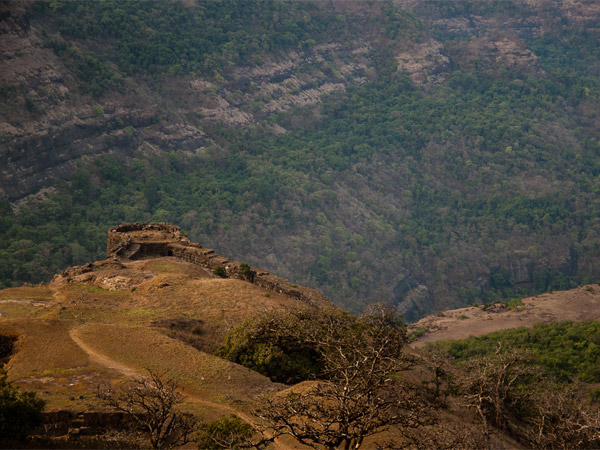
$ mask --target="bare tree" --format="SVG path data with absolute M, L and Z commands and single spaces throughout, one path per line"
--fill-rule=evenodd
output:
M 544 449 L 579 449 L 600 448 L 600 412 L 597 407 L 592 407 L 586 397 L 584 388 L 578 383 L 562 386 L 549 382 L 538 386 L 532 402 L 532 417 L 529 421 L 530 425 L 527 435 L 528 440 L 535 448 Z
M 272 438 L 285 434 L 292 436 L 301 443 L 314 448 L 343 449 L 359 449 L 365 438 L 381 432 L 389 425 L 417 426 L 423 422 L 423 406 L 418 400 L 413 389 L 399 379 L 398 373 L 408 367 L 401 351 L 406 341 L 406 333 L 401 320 L 392 309 L 378 305 L 357 319 L 343 314 L 325 314 L 314 320 L 320 322 L 309 330 L 300 330 L 303 339 L 315 344 L 323 358 L 324 366 L 321 380 L 314 382 L 308 388 L 284 395 L 274 396 L 266 400 L 257 413 L 267 424 L 268 435 Z
M 114 392 L 111 388 L 99 391 L 99 397 L 116 410 L 126 413 L 133 423 L 146 432 L 153 449 L 167 449 L 190 442 L 196 427 L 196 421 L 191 415 L 180 412 L 177 408 L 183 401 L 184 397 L 179 393 L 177 383 L 165 373 L 158 373 L 148 369 L 148 377 L 141 378 L 134 380 L 122 389 Z
M 522 350 L 514 349 L 503 350 L 499 342 L 493 355 L 474 359 L 468 364 L 464 397 L 466 404 L 476 411 L 482 423 L 484 436 L 489 437 L 490 429 L 490 424 L 502 430 L 514 428 L 512 420 L 522 416 L 521 412 L 526 406 L 531 391 L 519 387 L 531 377 L 539 374 L 539 369 L 531 365 L 532 357 L 530 353 Z

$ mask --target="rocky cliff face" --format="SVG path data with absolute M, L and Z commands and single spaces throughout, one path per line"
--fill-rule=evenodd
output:
M 202 124 L 220 123 L 230 126 L 251 125 L 264 118 L 267 114 L 319 103 L 322 95 L 346 89 L 349 85 L 366 83 L 366 72 L 370 63 L 370 43 L 359 40 L 343 46 L 337 43 L 318 45 L 308 50 L 268 55 L 256 66 L 234 68 L 221 83 L 193 76 L 167 78 L 159 84 L 139 78 L 120 77 L 121 88 L 99 97 L 93 97 L 78 85 L 71 67 L 48 46 L 48 24 L 30 20 L 29 3 L 8 1 L 0 4 L 0 51 L 2 55 L 2 70 L 0 74 L 0 198 L 17 201 L 51 186 L 55 180 L 69 177 L 80 163 L 108 155 L 133 155 L 137 150 L 145 155 L 180 150 L 194 153 L 203 151 L 208 145 L 218 145 L 201 131 Z M 93 42 L 80 41 L 74 44 L 81 53 L 94 46 Z M 286 132 L 278 124 L 272 130 L 277 133 Z
M 0 112 L 0 197 L 15 201 L 51 186 L 55 179 L 64 179 L 72 174 L 80 162 L 111 154 L 131 154 L 136 150 L 146 152 L 166 152 L 176 149 L 197 151 L 205 146 L 205 134 L 181 120 L 161 124 L 164 113 L 158 105 L 158 99 L 149 94 L 144 86 L 136 86 L 131 80 L 124 84 L 131 93 L 117 92 L 98 99 L 93 99 L 79 88 L 68 66 L 45 43 L 44 32 L 39 24 L 31 24 L 27 10 L 28 3 L 4 2 L 0 4 L 2 20 L 0 31 L 0 50 L 3 56 L 0 78 L 2 105 Z
M 0 3 L 0 46 L 2 69 L 0 73 L 0 197 L 15 201 L 51 186 L 54 180 L 68 177 L 80 162 L 111 154 L 133 154 L 137 149 L 144 154 L 177 150 L 198 152 L 215 143 L 200 130 L 204 123 L 222 123 L 235 126 L 250 125 L 265 118 L 269 113 L 287 110 L 294 107 L 318 104 L 323 95 L 367 82 L 372 64 L 371 58 L 373 47 L 379 45 L 372 32 L 352 42 L 333 42 L 280 54 L 268 54 L 255 66 L 233 67 L 222 82 L 191 76 L 166 78 L 158 85 L 143 79 L 119 76 L 123 84 L 121 88 L 95 99 L 78 86 L 71 67 L 47 45 L 53 24 L 30 19 L 29 2 L 7 1 Z M 478 15 L 477 11 L 457 17 L 438 17 L 435 9 L 429 9 L 421 2 L 403 0 L 396 2 L 414 13 L 432 29 L 415 40 L 409 39 L 395 49 L 399 70 L 404 71 L 422 88 L 445 81 L 456 65 L 463 69 L 485 66 L 493 70 L 518 68 L 539 76 L 544 75 L 536 57 L 523 41 L 524 37 L 542 34 L 551 26 L 556 5 L 548 0 L 530 1 L 520 7 L 519 14 L 497 14 L 491 18 Z M 600 23 L 598 3 L 563 0 L 558 8 L 571 26 L 592 27 Z M 353 8 L 336 2 L 334 6 L 349 15 L 363 16 L 370 14 L 367 5 L 359 2 Z M 79 39 L 74 45 L 83 52 L 100 44 Z M 276 134 L 286 131 L 276 123 L 272 129 Z M 451 41 L 442 41 L 434 35 L 459 38 Z

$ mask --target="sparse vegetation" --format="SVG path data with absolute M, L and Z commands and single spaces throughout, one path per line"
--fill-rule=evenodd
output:
M 227 274 L 223 266 L 218 265 L 220 266 L 216 266 L 213 271 L 214 275 L 215 275 L 222 278 L 227 278 Z
M 243 276 L 247 279 L 251 279 L 252 277 L 252 271 L 251 267 L 247 264 L 245 263 L 241 263 L 239 269 Z
M 514 299 L 511 299 L 506 303 L 508 308 L 511 310 L 519 311 L 524 308 L 524 303 L 522 299 L 516 298 L 512 298 Z
M 158 373 L 148 368 L 148 377 L 137 379 L 124 388 L 116 391 L 111 388 L 99 388 L 99 397 L 111 407 L 128 415 L 132 421 L 144 430 L 153 449 L 170 449 L 190 442 L 197 425 L 193 416 L 181 412 L 178 408 L 184 398 L 178 391 L 178 384 L 165 373 Z
M 45 402 L 34 392 L 20 392 L 15 385 L 8 380 L 8 375 L 4 369 L 0 367 L 0 446 L 15 444 L 11 439 L 18 441 L 24 441 L 33 428 L 40 425 Z
M 413 328 L 408 332 L 407 339 L 408 343 L 415 341 L 415 340 L 429 332 L 429 328 Z

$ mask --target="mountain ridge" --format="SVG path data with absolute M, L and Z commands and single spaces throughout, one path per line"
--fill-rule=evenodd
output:
M 3 52 L 1 128 L 2 210 L 0 283 L 5 286 L 49 280 L 59 270 L 102 257 L 106 229 L 116 222 L 177 222 L 192 239 L 321 291 L 356 313 L 375 300 L 392 300 L 413 320 L 435 310 L 528 295 L 597 281 L 597 231 L 598 54 L 594 39 L 599 19 L 594 2 L 404 2 L 269 3 L 268 8 L 246 1 L 243 10 L 210 2 L 128 7 L 124 14 L 112 3 L 3 3 Z M 209 24 L 196 34 L 188 20 Z M 163 17 L 181 21 L 176 28 Z

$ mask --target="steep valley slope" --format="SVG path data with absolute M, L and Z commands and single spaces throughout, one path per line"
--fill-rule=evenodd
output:
M 600 13 L 595 1 L 550 0 L 335 2 L 53 2 L 3 1 L 0 10 L 0 288 L 49 281 L 58 270 L 102 257 L 106 229 L 121 222 L 148 221 L 178 223 L 197 241 L 251 264 L 260 264 L 292 281 L 322 290 L 332 301 L 357 313 L 373 301 L 390 300 L 412 320 L 432 311 L 574 287 L 600 279 L 599 127 L 600 61 L 597 43 Z

